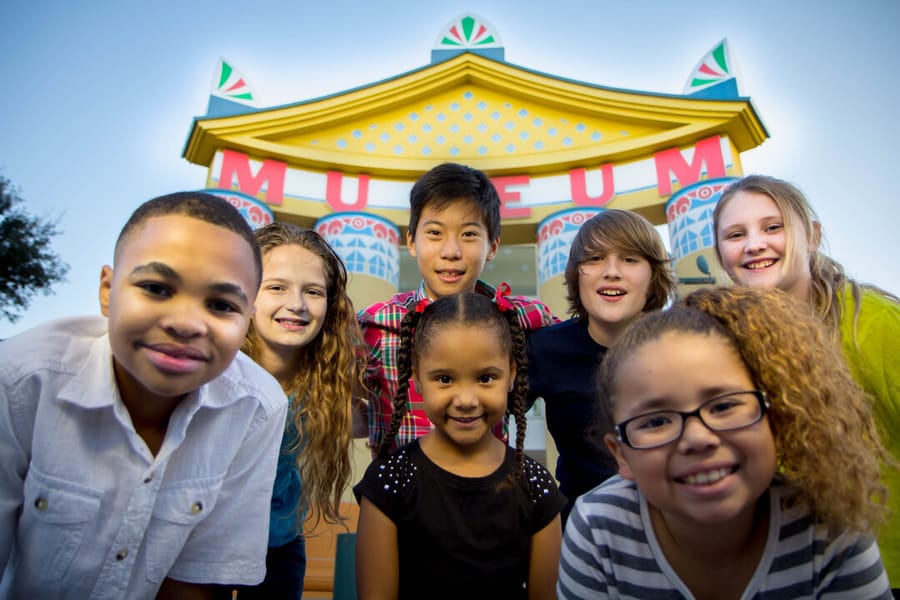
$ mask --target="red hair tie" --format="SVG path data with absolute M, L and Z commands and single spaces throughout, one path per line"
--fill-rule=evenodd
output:
M 504 312 L 514 310 L 514 307 L 511 302 L 507 299 L 511 291 L 509 284 L 504 282 L 499 285 L 496 290 L 494 300 L 500 311 Z
M 419 313 L 423 313 L 424 311 L 430 303 L 430 300 L 427 296 L 418 302 L 415 307 L 415 312 Z

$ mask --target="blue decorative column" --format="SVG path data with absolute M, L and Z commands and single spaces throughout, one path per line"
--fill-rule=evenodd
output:
M 316 222 L 314 229 L 325 238 L 344 262 L 349 276 L 348 292 L 358 309 L 373 303 L 386 300 L 398 291 L 400 262 L 399 253 L 400 231 L 393 223 L 379 216 L 360 212 L 338 212 L 323 217 Z
M 721 178 L 701 182 L 684 188 L 671 196 L 666 204 L 666 211 L 671 249 L 674 260 L 674 268 L 679 280 L 679 293 L 682 297 L 699 286 L 728 284 L 729 279 L 720 268 L 716 256 L 712 215 L 719 198 L 726 187 L 737 178 Z
M 549 215 L 539 223 L 537 231 L 537 256 L 538 290 L 540 299 L 546 303 L 557 316 L 564 319 L 569 310 L 564 279 L 566 265 L 572 241 L 583 223 L 605 209 L 598 208 L 577 208 L 565 210 Z

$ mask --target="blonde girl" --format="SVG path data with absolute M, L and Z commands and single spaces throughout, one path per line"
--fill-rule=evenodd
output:
M 342 261 L 318 233 L 289 224 L 276 222 L 255 231 L 263 256 L 263 276 L 253 320 L 242 349 L 277 379 L 291 402 L 273 492 L 266 580 L 258 587 L 239 590 L 240 598 L 300 598 L 305 570 L 304 520 L 313 528 L 322 519 L 329 523 L 340 522 L 339 503 L 351 475 L 350 451 L 352 398 L 361 390 L 364 352 L 355 313 L 347 293 L 347 275 Z
M 619 474 L 579 499 L 566 527 L 558 588 L 560 598 L 671 597 L 729 599 L 767 597 L 814 598 L 892 598 L 873 533 L 884 519 L 884 489 L 879 478 L 881 462 L 889 458 L 879 440 L 864 392 L 855 384 L 836 345 L 831 344 L 820 321 L 779 290 L 716 288 L 697 291 L 666 311 L 651 314 L 634 322 L 612 347 L 600 368 L 598 385 L 606 443 L 619 463 Z
M 900 459 L 900 302 L 896 296 L 874 286 L 858 283 L 847 276 L 842 265 L 821 251 L 822 236 L 821 225 L 805 195 L 791 183 L 769 176 L 751 175 L 736 182 L 724 191 L 714 211 L 717 256 L 722 266 L 736 284 L 751 287 L 773 287 L 783 290 L 810 308 L 826 325 L 833 339 L 839 341 L 854 378 L 871 397 L 873 409 L 884 442 L 895 459 Z M 883 529 L 879 540 L 885 565 L 894 588 L 900 588 L 900 471 L 889 466 L 884 473 L 890 492 L 891 522 Z

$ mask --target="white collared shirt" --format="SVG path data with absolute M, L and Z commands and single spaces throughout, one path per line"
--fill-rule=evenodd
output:
M 135 430 L 117 390 L 104 317 L 85 317 L 53 321 L 0 344 L 0 570 L 10 560 L 4 588 L 9 588 L 10 597 L 99 598 L 153 598 L 165 577 L 193 583 L 255 584 L 264 577 L 270 500 L 278 450 L 285 424 L 287 401 L 275 379 L 241 353 L 222 375 L 185 398 L 172 414 L 163 444 L 155 457 Z

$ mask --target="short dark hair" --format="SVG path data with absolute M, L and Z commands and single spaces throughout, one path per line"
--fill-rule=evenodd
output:
M 471 203 L 478 210 L 486 228 L 491 243 L 500 238 L 500 198 L 494 186 L 486 175 L 480 170 L 464 165 L 447 162 L 434 167 L 419 178 L 414 185 L 410 194 L 410 207 L 409 230 L 410 235 L 414 240 L 416 228 L 422 212 L 429 204 L 436 210 L 441 210 L 452 203 L 463 201 Z
M 134 211 L 120 232 L 115 245 L 115 256 L 117 256 L 123 241 L 148 219 L 170 215 L 182 215 L 197 219 L 228 230 L 240 235 L 248 244 L 253 254 L 257 285 L 261 282 L 262 270 L 261 252 L 253 231 L 247 222 L 233 206 L 225 200 L 214 195 L 202 192 L 177 192 L 154 198 L 143 203 Z

